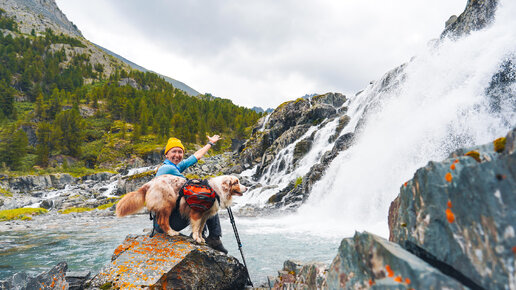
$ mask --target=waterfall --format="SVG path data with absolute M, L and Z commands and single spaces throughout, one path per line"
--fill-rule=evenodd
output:
M 388 233 L 387 219 L 389 205 L 399 192 L 400 186 L 412 177 L 416 170 L 432 160 L 440 161 L 447 157 L 450 152 L 458 148 L 487 143 L 505 135 L 516 123 L 516 86 L 514 82 L 505 87 L 502 94 L 498 94 L 495 101 L 487 88 L 492 87 L 493 76 L 509 63 L 513 70 L 516 63 L 516 19 L 513 15 L 516 11 L 516 2 L 501 0 L 494 23 L 488 27 L 456 40 L 448 39 L 431 42 L 426 50 L 422 51 L 407 64 L 391 72 L 381 80 L 372 84 L 361 93 L 350 100 L 348 115 L 352 118 L 346 130 L 356 132 L 356 138 L 352 147 L 342 152 L 332 161 L 323 177 L 314 185 L 309 198 L 296 214 L 277 220 L 264 220 L 257 224 L 266 227 L 273 223 L 278 231 L 306 232 L 325 236 L 352 235 L 355 230 L 365 230 L 387 237 Z M 387 89 L 385 84 L 394 84 Z

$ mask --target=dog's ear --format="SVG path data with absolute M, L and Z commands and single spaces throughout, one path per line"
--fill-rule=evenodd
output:
M 224 193 L 228 193 L 230 191 L 232 184 L 231 185 L 231 180 L 229 178 L 225 178 L 223 182 L 222 183 L 222 189 Z

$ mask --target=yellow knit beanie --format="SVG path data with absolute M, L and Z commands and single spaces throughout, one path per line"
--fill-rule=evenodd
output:
M 171 149 L 175 147 L 178 147 L 182 149 L 184 153 L 185 149 L 183 145 L 179 139 L 175 138 L 169 138 L 169 139 L 166 146 L 165 150 L 165 154 Z

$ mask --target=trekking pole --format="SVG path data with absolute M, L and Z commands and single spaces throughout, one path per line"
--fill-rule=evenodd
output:
M 240 252 L 242 257 L 243 262 L 247 275 L 248 280 L 246 281 L 251 285 L 249 286 L 254 287 L 250 277 L 246 263 L 242 249 L 242 245 L 240 240 L 236 226 L 231 208 L 229 207 L 227 207 L 228 214 L 230 218 L 231 223 L 234 231 L 238 246 Z

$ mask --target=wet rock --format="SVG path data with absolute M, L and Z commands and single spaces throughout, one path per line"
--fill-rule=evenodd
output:
M 500 153 L 495 152 L 492 143 L 459 150 L 451 154 L 449 158 L 441 162 L 432 162 L 417 171 L 412 179 L 402 186 L 398 197 L 391 205 L 389 217 L 390 239 L 426 259 L 444 272 L 455 277 L 469 287 L 483 287 L 487 289 L 503 289 L 510 285 L 516 287 L 514 278 L 516 273 L 514 269 L 516 238 L 515 232 L 516 224 L 516 153 L 514 152 L 516 128 L 507 135 L 505 149 Z M 478 160 L 463 154 L 473 151 L 478 152 Z
M 342 240 L 338 253 L 329 267 L 326 277 L 326 288 L 331 289 L 366 289 L 370 288 L 379 289 L 468 289 L 454 279 L 445 275 L 421 259 L 402 248 L 398 245 L 370 233 L 364 232 L 362 233 L 355 233 L 354 237 Z
M 205 245 L 194 244 L 192 239 L 182 236 L 171 237 L 160 234 L 156 234 L 152 239 L 147 235 L 129 235 L 123 243 L 114 252 L 111 263 L 105 266 L 91 281 L 88 287 L 139 288 L 190 289 L 243 289 L 246 282 L 246 272 L 244 266 L 235 258 L 214 250 Z
M 50 270 L 33 277 L 23 272 L 14 274 L 11 278 L 0 282 L 0 289 L 18 289 L 22 290 L 43 289 L 68 289 L 68 284 L 65 278 L 65 274 L 68 266 L 66 262 L 60 262 L 54 267 Z
M 312 140 L 307 138 L 300 141 L 295 145 L 293 155 L 293 162 L 295 163 L 307 153 L 311 149 L 313 142 Z

